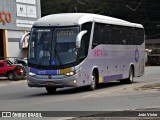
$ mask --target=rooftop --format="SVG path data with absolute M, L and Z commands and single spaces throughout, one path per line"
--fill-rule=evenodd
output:
M 37 21 L 35 22 L 34 26 L 65 26 L 80 25 L 86 22 L 89 22 L 94 20 L 95 21 L 112 24 L 115 24 L 128 26 L 141 27 L 141 28 L 143 27 L 139 24 L 134 24 L 130 22 L 123 20 L 111 17 L 99 15 L 97 14 L 81 13 L 63 13 L 59 14 L 54 14 L 43 17 Z

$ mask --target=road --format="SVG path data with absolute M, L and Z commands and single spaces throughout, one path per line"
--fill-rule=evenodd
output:
M 160 69 L 159 65 L 154 67 L 145 67 L 145 75 L 139 78 L 135 78 L 133 84 L 121 84 L 118 82 L 113 82 L 101 85 L 97 90 L 93 91 L 89 91 L 85 88 L 71 89 L 59 89 L 55 94 L 51 95 L 47 94 L 46 90 L 43 88 L 28 88 L 26 80 L 19 81 L 15 81 L 9 82 L 11 81 L 0 82 L 0 111 L 116 111 L 131 110 L 145 108 L 156 108 L 160 107 Z

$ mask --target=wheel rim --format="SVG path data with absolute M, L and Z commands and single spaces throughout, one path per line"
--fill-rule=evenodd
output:
M 11 80 L 13 79 L 13 74 L 9 74 L 8 78 Z
M 133 80 L 133 72 L 131 68 L 130 73 L 130 81 L 132 84 Z
M 93 89 L 95 89 L 95 76 L 92 76 L 91 87 Z

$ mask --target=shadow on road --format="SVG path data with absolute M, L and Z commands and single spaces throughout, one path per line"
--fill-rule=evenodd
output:
M 69 88 L 57 89 L 57 91 L 53 94 L 48 94 L 46 90 L 46 93 L 43 93 L 31 95 L 32 96 L 56 96 L 65 95 L 76 94 L 86 92 L 90 92 L 88 88 L 89 87 L 81 87 L 77 88 Z M 111 82 L 100 84 L 99 84 L 97 89 L 94 91 L 108 88 L 116 87 L 117 86 L 121 86 L 126 85 L 128 84 L 121 83 L 118 81 L 113 81 L 115 82 Z M 140 83 L 138 82 L 135 82 L 132 84 L 136 83 Z

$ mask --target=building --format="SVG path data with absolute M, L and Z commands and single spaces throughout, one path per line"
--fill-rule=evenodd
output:
M 23 50 L 20 50 L 19 47 L 19 40 L 22 35 L 26 32 L 31 30 L 31 27 L 35 21 L 41 17 L 41 11 L 40 4 L 40 0 L 0 0 L 0 41 L 0 58 L 15 57 L 26 58 L 27 56 L 27 50 L 26 50 L 28 42 L 27 43 L 27 39 L 24 43 Z M 13 58 L 12 59 L 13 61 Z
M 160 39 L 146 39 L 146 49 L 160 48 Z

